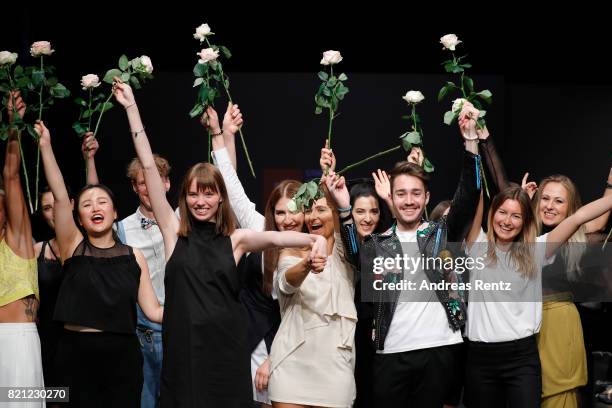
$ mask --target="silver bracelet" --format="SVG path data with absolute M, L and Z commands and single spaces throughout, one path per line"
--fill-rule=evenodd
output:
M 133 103 L 125 107 L 125 111 L 126 110 L 131 107 L 137 104 L 136 103 L 136 102 Z

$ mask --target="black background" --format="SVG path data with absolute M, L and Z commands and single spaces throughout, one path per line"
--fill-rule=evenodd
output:
M 495 97 L 486 117 L 511 178 L 519 182 L 525 170 L 536 180 L 553 173 L 563 173 L 575 180 L 585 202 L 597 198 L 603 191 L 610 164 L 611 141 L 609 121 L 612 104 L 605 12 L 584 6 L 567 9 L 562 17 L 557 9 L 540 12 L 519 3 L 487 11 L 474 4 L 432 4 L 430 9 L 416 9 L 414 5 L 397 3 L 285 3 L 277 5 L 200 4 L 160 3 L 109 3 L 64 6 L 11 6 L 3 10 L 0 49 L 19 53 L 19 64 L 32 64 L 28 46 L 35 40 L 49 40 L 56 51 L 48 61 L 57 67 L 60 80 L 74 92 L 70 99 L 56 104 L 46 117 L 60 166 L 73 190 L 83 185 L 83 162 L 79 154 L 79 140 L 70 128 L 79 113 L 72 99 L 81 93 L 78 83 L 81 76 L 92 72 L 102 77 L 107 69 L 115 67 L 121 53 L 133 57 L 145 54 L 152 57 L 155 79 L 135 94 L 154 150 L 167 157 L 173 166 L 171 197 L 175 203 L 179 183 L 188 166 L 206 159 L 207 141 L 201 126 L 187 115 L 195 100 L 192 70 L 200 44 L 192 36 L 196 26 L 206 22 L 213 28 L 212 43 L 228 46 L 235 56 L 223 64 L 230 77 L 232 94 L 246 117 L 244 132 L 258 178 L 252 180 L 238 145 L 239 174 L 248 194 L 261 210 L 265 190 L 281 175 L 273 169 L 305 171 L 318 168 L 318 153 L 327 132 L 327 117 L 314 115 L 314 94 L 320 82 L 316 76 L 322 51 L 339 49 L 345 59 L 336 68 L 347 73 L 350 92 L 340 106 L 341 114 L 334 123 L 333 145 L 340 167 L 397 144 L 397 137 L 407 130 L 407 122 L 400 118 L 409 111 L 401 96 L 410 89 L 421 90 L 427 98 L 417 109 L 423 120 L 425 149 L 436 167 L 432 183 L 431 208 L 437 201 L 450 197 L 457 181 L 461 146 L 457 130 L 441 123 L 443 114 L 450 106 L 451 97 L 439 105 L 436 100 L 437 90 L 450 78 L 439 65 L 447 56 L 438 41 L 442 35 L 454 31 L 463 42 L 458 49 L 474 67 L 470 72 L 478 89 L 490 88 Z M 120 217 L 131 214 L 138 203 L 124 174 L 127 163 L 134 155 L 125 114 L 117 107 L 106 114 L 99 136 L 101 147 L 97 157 L 100 180 L 111 187 L 118 197 Z M 403 157 L 399 152 L 350 172 L 348 178 L 366 176 L 373 167 L 389 168 Z M 25 148 L 31 170 L 35 151 L 33 144 Z M 35 227 L 37 239 L 48 233 L 37 221 Z M 223 112 L 226 101 L 221 97 L 215 105 Z

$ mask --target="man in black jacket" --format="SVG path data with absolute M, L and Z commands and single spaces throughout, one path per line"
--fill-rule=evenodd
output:
M 441 268 L 439 263 L 422 261 L 425 259 L 452 259 L 462 255 L 452 243 L 461 243 L 472 222 L 479 198 L 481 185 L 480 160 L 475 122 L 479 112 L 469 104 L 459 114 L 459 124 L 465 140 L 465 148 L 461 177 L 449 214 L 434 222 L 427 222 L 422 219 L 429 199 L 428 177 L 418 165 L 406 162 L 399 163 L 390 174 L 393 210 L 398 222 L 386 232 L 369 236 L 359 245 L 351 214 L 349 194 L 342 178 L 328 177 L 326 183 L 337 204 L 348 258 L 362 277 L 362 298 L 367 301 L 368 292 L 373 304 L 372 338 L 377 353 L 373 364 L 373 387 L 375 404 L 379 407 L 441 407 L 454 370 L 454 354 L 451 346 L 462 342 L 461 327 L 465 324 L 466 312 L 462 291 L 458 289 L 461 279 L 452 268 Z M 407 273 L 411 273 L 412 290 L 395 290 L 393 285 L 406 280 Z M 435 290 L 418 290 L 422 282 L 438 284 Z M 406 262 L 407 258 L 422 258 L 420 266 Z

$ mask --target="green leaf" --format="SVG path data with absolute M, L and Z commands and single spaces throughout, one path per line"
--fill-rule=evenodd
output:
M 16 87 L 22 89 L 26 88 L 31 82 L 29 78 L 27 77 L 21 77 L 15 81 Z
M 94 108 L 96 109 L 89 110 L 85 110 L 82 116 L 82 118 L 86 119 L 90 117 L 93 113 L 95 111 L 100 109 L 97 108 L 101 105 L 99 105 Z
M 464 84 L 468 91 L 468 93 L 472 93 L 474 90 L 474 86 L 473 81 L 470 77 L 466 76 L 464 76 L 463 80 Z
M 39 87 L 44 81 L 45 77 L 45 75 L 44 71 L 40 70 L 36 70 L 32 72 L 32 83 L 33 83 L 35 87 Z
M 58 82 L 58 81 L 57 77 L 49 77 L 46 82 L 49 87 L 55 86 Z
M 225 79 L 223 82 L 223 84 L 225 88 L 229 88 L 229 79 Z
M 207 70 L 207 68 L 205 64 L 202 64 L 198 63 L 194 66 L 193 71 L 194 75 L 197 77 L 203 77 L 205 74 Z
M 197 101 L 202 104 L 207 104 L 209 93 L 210 89 L 206 86 L 201 86 L 198 92 Z
M 331 97 L 331 93 L 330 89 L 326 87 L 327 88 L 324 88 L 322 93 L 324 93 L 322 94 L 328 97 Z
M 301 185 L 296 194 L 296 196 L 301 196 L 305 193 L 307 188 L 307 184 L 305 183 Z
M 482 118 L 486 116 L 487 111 L 485 110 L 479 110 L 479 118 Z
M 455 65 L 454 65 L 451 70 L 452 73 L 459 73 L 464 72 L 464 70 L 461 66 Z
M 193 84 L 193 88 L 194 87 L 201 85 L 204 81 L 204 79 L 200 77 L 199 77 L 197 78 L 196 78 Z
M 125 72 L 121 74 L 120 77 L 123 82 L 129 82 L 131 75 L 129 73 Z
M 457 115 L 452 111 L 447 111 L 444 115 L 444 123 L 447 125 L 451 125 L 454 120 L 456 119 Z
M 317 195 L 318 191 L 318 186 L 317 184 L 313 182 L 309 182 L 308 184 L 307 182 L 307 188 L 308 194 L 309 196 L 314 198 Z
M 342 73 L 341 73 L 338 78 L 339 81 L 346 81 L 348 78 L 346 74 Z
M 447 73 L 451 73 L 455 72 L 453 70 L 456 65 L 452 62 L 454 61 L 449 61 L 444 64 L 444 68 Z
M 316 96 L 315 99 L 316 105 L 321 107 L 324 108 L 328 108 L 331 106 L 330 101 L 329 99 L 323 96 Z
M 198 104 L 193 107 L 189 113 L 189 115 L 192 119 L 193 118 L 200 116 L 203 112 L 204 110 L 204 106 L 200 104 Z
M 421 144 L 421 140 L 422 141 L 420 133 L 416 131 L 412 131 L 414 132 L 410 132 L 405 135 L 405 139 L 413 145 L 417 145 Z
M 322 81 L 326 81 L 328 80 L 329 76 L 326 72 L 322 71 L 319 71 L 321 72 L 318 72 L 318 76 Z
M 430 162 L 428 158 L 424 158 L 423 164 L 423 168 L 425 172 L 430 173 L 434 172 L 434 167 L 432 163 Z
M 24 71 L 23 67 L 21 65 L 17 65 L 14 70 L 14 77 L 23 75 L 23 71 Z
M 58 98 L 62 98 L 66 97 L 70 95 L 70 91 L 63 85 L 59 83 L 54 86 L 50 88 L 50 94 L 54 97 Z
M 10 88 L 8 85 L 9 84 L 0 84 L 0 92 L 4 93 L 9 92 Z
M 132 85 L 135 89 L 141 89 L 142 86 L 141 86 L 140 82 L 136 76 L 132 75 L 129 80 Z
M 349 92 L 349 88 L 344 86 L 341 83 L 340 86 L 337 88 L 336 95 L 339 99 L 343 99 L 344 96 Z
M 322 113 L 323 110 L 322 109 L 320 106 L 316 106 L 315 110 L 315 114 L 317 114 L 317 115 Z
M 121 55 L 120 59 L 119 57 L 118 65 L 120 70 L 125 71 L 128 69 L 129 65 L 129 61 L 127 56 L 125 55 Z
M 491 91 L 487 90 L 484 90 L 477 93 L 477 95 L 484 101 L 489 104 L 491 104 L 492 100 L 492 95 Z
M 410 151 L 412 148 L 412 144 L 408 141 L 406 137 L 408 133 L 408 132 L 400 136 L 401 143 L 403 148 L 406 152 L 410 152 Z
M 78 136 L 82 136 L 83 134 L 87 132 L 87 128 L 80 123 L 79 122 L 75 122 L 72 126 L 73 130 L 77 133 Z
M 328 80 L 327 82 L 327 86 L 330 88 L 332 88 L 336 85 L 337 81 L 337 78 L 335 76 L 331 76 Z
M 219 48 L 225 57 L 225 58 L 229 59 L 233 56 L 232 55 L 230 51 L 227 47 L 223 46 L 219 46 Z
M 108 71 L 107 71 L 105 75 L 104 76 L 103 81 L 107 83 L 112 84 L 113 82 L 113 78 L 116 76 L 121 76 L 122 72 L 118 69 L 112 69 Z
M 452 82 L 447 82 L 447 84 L 440 89 L 438 96 L 438 102 L 439 102 L 446 97 L 446 96 L 450 90 L 456 87 L 454 83 Z
M 472 67 L 472 65 L 468 63 L 463 64 L 459 65 L 463 68 L 467 69 Z

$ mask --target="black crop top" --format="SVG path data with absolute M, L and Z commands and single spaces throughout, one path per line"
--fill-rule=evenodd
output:
M 85 239 L 76 248 L 72 257 L 64 262 L 64 277 L 57 300 L 54 319 L 66 323 L 75 324 L 110 332 L 123 333 L 135 333 L 136 325 L 136 306 L 140 277 L 140 269 L 131 247 L 117 241 L 113 247 L 105 249 L 95 247 Z

